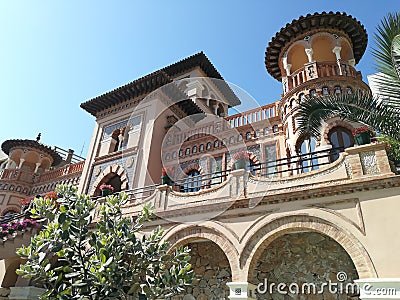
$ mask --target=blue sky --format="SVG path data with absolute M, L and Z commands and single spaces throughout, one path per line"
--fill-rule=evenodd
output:
M 369 35 L 369 46 L 357 69 L 362 71 L 365 82 L 367 75 L 374 73 L 373 61 L 370 51 L 373 44 L 373 34 L 382 17 L 388 13 L 400 10 L 400 3 L 396 1 L 345 0 L 327 1 L 323 0 L 249 1 L 104 1 L 100 0 L 92 1 L 0 1 L 0 102 L 1 106 L 0 127 L 0 143 L 7 139 L 22 138 L 34 139 L 38 133 L 42 132 L 42 142 L 52 146 L 75 149 L 76 153 L 86 156 L 95 122 L 94 118 L 79 107 L 81 103 L 156 70 L 202 50 L 210 59 L 226 80 L 243 88 L 261 104 L 270 103 L 280 98 L 281 85 L 266 72 L 264 64 L 264 53 L 269 40 L 281 27 L 304 14 L 325 11 L 343 11 L 355 17 L 364 24 Z

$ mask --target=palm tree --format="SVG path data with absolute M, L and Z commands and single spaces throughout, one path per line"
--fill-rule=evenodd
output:
M 400 13 L 389 14 L 382 20 L 381 25 L 377 27 L 377 33 L 375 37 L 377 47 L 372 51 L 376 61 L 376 67 L 379 73 L 377 83 L 381 98 L 375 98 L 370 94 L 364 94 L 358 93 L 350 95 L 346 94 L 318 97 L 312 97 L 300 104 L 297 114 L 297 119 L 299 126 L 300 133 L 320 138 L 320 128 L 322 123 L 329 118 L 335 116 L 351 121 L 365 124 L 380 132 L 381 132 L 394 139 L 400 140 L 400 120 L 399 116 L 400 110 Z
M 376 43 L 376 48 L 372 50 L 375 58 L 377 71 L 379 72 L 376 81 L 379 91 L 381 97 L 394 106 L 400 107 L 400 13 L 395 13 L 393 14 L 388 14 L 388 16 L 382 20 L 381 25 L 377 27 L 377 33 L 374 35 Z

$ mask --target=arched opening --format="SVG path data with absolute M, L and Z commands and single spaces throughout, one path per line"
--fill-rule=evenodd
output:
M 347 41 L 346 40 L 342 40 L 341 47 L 341 59 L 347 61 L 354 58 L 353 52 L 351 47 Z
M 308 59 L 306 54 L 305 52 L 305 48 L 303 43 L 298 43 L 291 47 L 288 52 L 287 58 L 287 62 L 292 65 L 291 68 L 291 73 L 293 73 L 299 69 L 303 68 L 305 63 L 308 63 Z M 285 70 L 283 74 L 287 74 Z
M 113 193 L 121 192 L 122 188 L 122 183 L 121 176 L 115 173 L 110 173 L 102 179 L 97 186 L 94 196 L 98 196 L 102 193 L 101 192 L 99 188 L 102 184 L 111 185 L 114 189 Z
M 354 280 L 359 278 L 355 265 L 349 255 L 342 246 L 330 237 L 320 233 L 312 231 L 299 231 L 285 234 L 280 236 L 268 244 L 261 245 L 262 248 L 257 257 L 253 257 L 253 263 L 254 269 L 250 270 L 249 278 L 252 283 L 268 283 L 263 288 L 266 292 L 257 294 L 257 299 L 310 299 L 349 299 L 357 295 Z M 342 290 L 340 288 L 329 290 L 329 283 L 345 286 Z M 280 296 L 284 296 L 281 291 L 287 293 L 288 298 Z M 277 289 L 278 284 L 281 284 L 282 290 Z
M 184 299 L 194 299 L 190 297 L 197 299 L 228 299 L 229 293 L 229 289 L 226 283 L 232 281 L 232 274 L 228 258 L 221 248 L 215 243 L 211 241 L 202 239 L 204 240 L 199 240 L 188 243 L 187 245 L 191 250 L 190 254 L 191 258 L 190 263 L 192 266 L 195 274 L 195 278 L 193 286 L 187 289 L 186 295 L 184 295 Z
M 320 35 L 312 39 L 313 59 L 318 62 L 336 62 L 336 57 L 335 55 L 332 51 L 334 43 L 333 41 L 333 37 L 330 35 Z
M 332 152 L 331 150 L 332 159 L 336 161 L 339 157 L 339 153 L 343 151 L 345 149 L 354 145 L 354 139 L 351 132 L 346 128 L 339 126 L 335 127 L 334 127 L 329 131 L 328 136 L 329 141 L 332 146 Z

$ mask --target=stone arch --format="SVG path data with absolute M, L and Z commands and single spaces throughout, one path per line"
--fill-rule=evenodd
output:
M 117 164 L 113 164 L 105 168 L 102 172 L 97 178 L 94 182 L 90 191 L 89 195 L 94 195 L 99 185 L 105 182 L 112 177 L 116 175 L 120 177 L 121 181 L 121 190 L 124 190 L 128 189 L 128 178 L 125 169 L 121 166 Z
M 21 149 L 16 149 L 12 151 L 9 156 L 9 159 L 13 161 L 14 163 L 14 168 L 18 166 L 23 155 L 23 153 Z
M 313 50 L 313 60 L 319 62 L 336 62 L 336 56 L 332 51 L 336 44 L 336 39 L 332 33 L 324 32 L 320 32 L 311 36 L 309 41 Z
M 351 45 L 347 39 L 342 37 L 339 37 L 339 41 L 341 48 L 342 46 L 341 53 L 341 59 L 348 61 L 355 58 L 354 57 L 353 50 Z
M 295 42 L 290 46 L 286 52 L 287 62 L 287 63 L 292 65 L 291 68 L 291 73 L 295 72 L 295 71 L 304 67 L 304 64 L 308 62 L 308 59 L 305 50 L 307 47 L 307 42 L 303 40 L 300 40 Z M 284 75 L 286 71 L 282 68 L 281 69 L 281 70 Z
M 240 271 L 238 261 L 238 252 L 236 248 L 232 242 L 226 237 L 226 235 L 214 228 L 203 226 L 194 225 L 190 225 L 183 228 L 179 227 L 170 231 L 164 236 L 164 240 L 168 241 L 171 245 L 171 249 L 184 245 L 191 242 L 197 241 L 201 239 L 213 242 L 221 249 L 222 249 L 228 259 L 232 274 L 232 281 L 236 281 L 239 280 L 241 272 Z
M 189 165 L 182 170 L 183 174 L 187 174 L 191 171 L 195 170 L 199 172 L 200 174 L 204 174 L 204 170 L 203 169 L 199 164 L 195 163 Z
M 291 215 L 275 219 L 271 222 L 266 223 L 265 225 L 254 231 L 248 239 L 240 255 L 240 266 L 244 272 L 248 277 L 258 258 L 267 245 L 277 238 L 291 232 L 307 231 L 320 233 L 331 238 L 339 244 L 347 253 L 350 257 L 356 268 L 359 278 L 376 278 L 377 274 L 370 257 L 367 251 L 354 235 L 346 231 L 335 224 L 317 217 L 306 215 Z

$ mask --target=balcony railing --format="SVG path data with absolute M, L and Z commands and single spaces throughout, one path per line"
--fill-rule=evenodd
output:
M 361 74 L 354 69 L 351 65 L 344 61 L 340 61 L 336 62 L 313 62 L 305 64 L 304 67 L 297 70 L 287 77 L 287 79 L 285 82 L 285 87 L 284 91 L 286 93 L 308 81 L 323 77 L 342 76 L 356 78 L 361 79 Z
M 1 171 L 0 179 L 5 180 L 9 180 L 26 183 L 32 184 L 35 176 L 35 174 L 31 171 L 20 169 L 5 169 Z
M 46 172 L 40 175 L 37 183 L 48 182 L 60 177 L 75 173 L 82 172 L 84 167 L 85 161 L 84 161 L 79 162 L 74 164 L 70 164 L 58 169 L 51 171 Z
M 277 116 L 276 111 L 275 104 L 271 104 L 247 111 L 246 112 L 245 114 L 240 113 L 227 117 L 226 119 L 229 123 L 231 128 L 234 128 L 260 121 Z
M 318 170 L 321 166 L 327 165 L 332 163 L 339 158 L 339 153 L 344 151 L 344 147 L 338 147 L 304 154 L 300 154 L 295 156 L 272 160 L 255 164 L 249 167 L 252 174 L 261 177 L 266 177 L 270 178 L 275 177 L 283 177 L 295 174 L 307 173 L 314 170 Z

